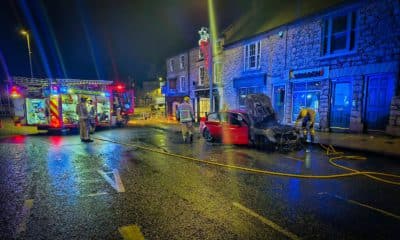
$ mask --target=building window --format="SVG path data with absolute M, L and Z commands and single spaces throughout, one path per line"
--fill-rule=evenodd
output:
M 198 84 L 199 86 L 203 86 L 204 84 L 205 75 L 205 71 L 204 66 L 200 66 L 199 69 L 199 73 Z
M 176 90 L 176 81 L 177 83 L 176 77 L 175 79 L 171 79 L 168 81 L 169 85 L 169 88 L 170 92 L 175 92 Z
M 182 76 L 180 78 L 180 92 L 185 92 L 186 90 L 186 83 L 185 78 L 186 77 Z
M 336 15 L 328 18 L 324 20 L 323 25 L 322 51 L 322 55 L 328 55 L 344 53 L 355 50 L 356 41 L 357 25 L 357 15 L 355 11 L 349 13 L 345 13 L 341 15 Z
M 174 64 L 174 59 L 171 59 L 169 63 L 169 67 L 171 73 L 172 72 L 174 71 L 174 66 L 175 62 Z
M 220 63 L 216 63 L 215 62 L 213 71 L 214 73 L 214 80 L 213 78 L 214 83 L 218 84 L 221 83 L 222 73 L 222 64 Z
M 260 41 L 257 42 L 253 43 L 252 43 L 245 46 L 244 53 L 244 66 L 245 70 L 254 70 L 259 68 L 260 66 L 260 55 L 261 51 L 260 46 Z
M 199 55 L 198 53 L 199 60 L 203 60 L 204 59 L 204 55 L 200 48 L 199 49 Z
M 302 108 L 311 108 L 315 110 L 316 114 L 316 118 L 315 122 L 319 122 L 319 115 L 318 111 L 320 102 L 321 84 L 321 81 L 315 81 L 311 82 L 302 82 L 293 84 L 293 104 L 292 121 L 295 121 Z
M 184 69 L 185 65 L 185 57 L 186 56 L 182 55 L 180 57 L 180 69 Z
M 254 86 L 255 87 L 241 87 L 239 88 L 239 92 L 238 97 L 239 95 L 239 107 L 241 108 L 245 108 L 245 99 L 247 95 L 257 93 L 261 93 L 262 91 L 262 87 L 258 87 Z

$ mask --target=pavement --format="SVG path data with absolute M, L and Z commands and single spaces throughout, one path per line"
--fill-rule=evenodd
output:
M 398 158 L 400 158 L 400 137 L 395 137 L 387 135 L 361 134 L 344 133 L 322 132 L 316 132 L 315 143 L 320 143 L 326 145 L 333 145 L 334 147 L 339 149 L 366 152 Z M 180 132 L 180 125 L 176 120 L 172 120 L 160 118 L 158 119 L 137 119 L 129 121 L 128 125 L 131 127 L 151 127 L 171 131 Z M 3 137 L 15 135 L 30 135 L 39 133 L 36 127 L 28 126 L 15 126 L 11 119 L 1 119 L 0 128 L 0 137 Z M 195 129 L 198 130 L 197 123 Z

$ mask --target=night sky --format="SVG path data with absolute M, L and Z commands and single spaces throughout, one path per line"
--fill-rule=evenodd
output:
M 199 38 L 197 31 L 203 26 L 208 26 L 208 17 L 207 0 L 80 0 L 2 0 L 0 4 L 0 80 L 7 79 L 7 73 L 12 76 L 30 76 L 28 52 L 26 38 L 18 33 L 21 28 L 28 29 L 31 33 L 33 71 L 34 77 L 45 77 L 119 80 L 126 81 L 130 78 L 138 82 L 150 79 L 154 79 L 158 76 L 165 76 L 165 59 L 196 46 Z M 251 5 L 251 0 L 214 0 L 217 16 L 219 32 L 245 12 Z

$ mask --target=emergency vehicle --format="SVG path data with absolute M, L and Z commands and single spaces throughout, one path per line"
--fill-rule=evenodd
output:
M 10 95 L 13 99 L 15 121 L 23 125 L 36 126 L 40 129 L 55 130 L 65 130 L 79 128 L 79 118 L 76 112 L 76 107 L 82 97 L 92 101 L 95 112 L 95 118 L 96 126 L 110 127 L 117 125 L 117 117 L 118 107 L 125 105 L 133 113 L 134 106 L 133 101 L 133 91 L 126 91 L 122 84 L 114 85 L 113 81 L 99 80 L 63 79 L 47 79 L 16 77 L 12 78 Z M 119 87 L 121 91 L 116 91 Z M 126 102 L 130 103 L 129 107 Z

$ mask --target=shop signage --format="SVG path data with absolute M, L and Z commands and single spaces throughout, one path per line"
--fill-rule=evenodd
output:
M 317 79 L 328 78 L 329 69 L 328 67 L 324 67 L 322 68 L 318 68 L 299 70 L 290 70 L 289 73 L 289 78 L 290 80 L 309 79 Z

